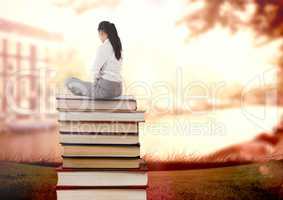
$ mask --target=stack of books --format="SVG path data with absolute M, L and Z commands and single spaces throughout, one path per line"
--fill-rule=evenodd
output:
M 125 200 L 146 200 L 146 189 L 148 180 L 146 164 L 140 157 L 139 130 L 139 123 L 144 121 L 144 112 L 137 110 L 137 103 L 134 97 L 130 96 L 123 96 L 111 99 L 93 99 L 86 97 L 70 95 L 57 95 L 57 108 L 59 112 L 59 122 L 60 142 L 63 148 L 63 166 L 56 170 L 58 175 L 57 194 L 57 199 L 62 200 L 87 200 L 91 199 L 102 200 L 106 199 Z

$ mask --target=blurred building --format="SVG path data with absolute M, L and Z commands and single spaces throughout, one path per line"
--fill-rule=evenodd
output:
M 51 88 L 49 88 L 48 84 L 42 84 L 39 82 L 45 82 L 44 78 L 48 76 L 50 66 L 56 65 L 56 62 L 64 52 L 64 40 L 62 35 L 57 33 L 52 33 L 42 29 L 24 24 L 3 19 L 0 19 L 0 99 L 0 117 L 5 119 L 12 116 L 18 118 L 26 118 L 37 115 L 44 115 L 44 113 L 40 112 L 41 106 L 40 101 L 44 101 L 45 107 L 49 107 L 50 100 L 55 97 L 51 95 Z

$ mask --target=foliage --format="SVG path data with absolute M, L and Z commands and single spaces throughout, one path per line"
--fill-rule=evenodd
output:
M 188 6 L 191 7 L 196 5 L 200 8 L 188 13 L 180 22 L 185 23 L 192 32 L 191 37 L 197 36 L 207 32 L 218 25 L 228 28 L 233 32 L 237 32 L 240 28 L 251 28 L 256 34 L 258 42 L 260 38 L 267 42 L 282 38 L 283 34 L 283 0 L 188 0 Z M 282 55 L 277 64 L 283 69 L 283 42 L 282 44 Z
M 275 39 L 283 37 L 283 0 L 211 0 L 190 0 L 189 6 L 197 3 L 201 4 L 200 8 L 194 11 L 189 13 L 185 16 L 183 20 L 187 25 L 193 32 L 195 34 L 200 34 L 205 32 L 209 30 L 218 24 L 229 28 L 233 31 L 237 31 L 240 27 L 241 28 L 245 26 L 252 27 L 257 34 L 261 36 L 265 36 L 271 39 Z
M 77 14 L 81 14 L 98 7 L 104 6 L 113 7 L 117 6 L 119 2 L 119 0 L 52 0 L 52 3 L 58 7 L 69 8 L 73 9 Z

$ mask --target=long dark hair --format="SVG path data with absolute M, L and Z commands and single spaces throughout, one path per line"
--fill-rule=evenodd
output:
M 109 39 L 115 53 L 115 57 L 119 60 L 122 56 L 121 54 L 122 50 L 122 44 L 118 34 L 117 30 L 115 26 L 116 25 L 107 21 L 103 21 L 99 24 L 98 29 L 98 31 L 102 31 L 108 34 L 108 39 Z

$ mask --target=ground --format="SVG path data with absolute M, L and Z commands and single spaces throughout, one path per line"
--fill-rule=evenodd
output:
M 148 200 L 178 200 L 201 199 L 209 200 L 212 199 L 246 200 L 269 199 L 283 199 L 283 161 L 271 161 L 266 163 L 252 164 L 239 166 L 208 169 L 169 171 L 155 171 L 149 172 Z M 50 167 L 34 165 L 5 162 L 0 163 L 0 199 L 35 200 L 56 199 L 55 187 L 57 180 L 56 172 L 54 167 Z

